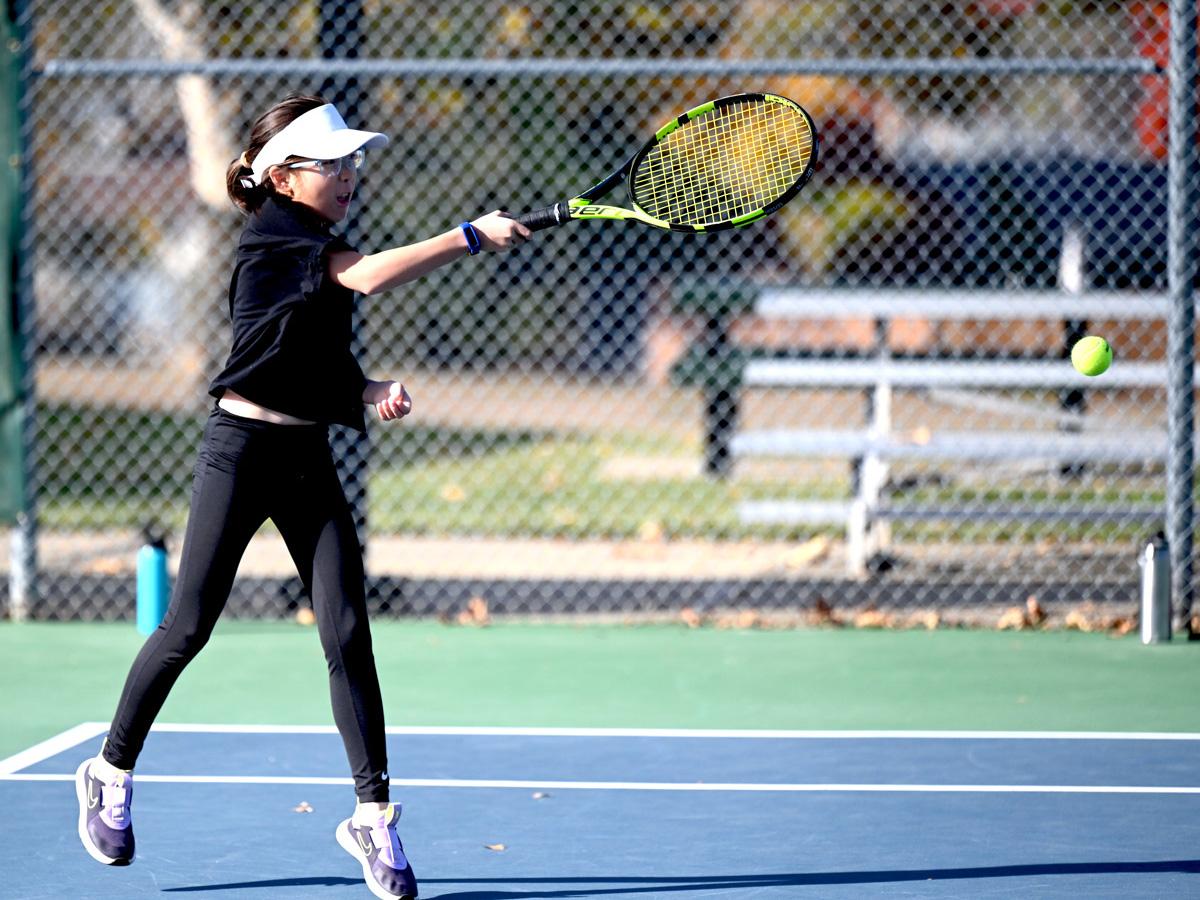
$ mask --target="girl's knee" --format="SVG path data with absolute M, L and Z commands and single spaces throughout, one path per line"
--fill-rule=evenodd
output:
M 321 628 L 323 649 L 330 666 L 348 667 L 356 660 L 364 658 L 371 659 L 372 641 L 367 617 L 342 616 L 336 628 Z
M 168 617 L 162 624 L 161 650 L 171 656 L 186 662 L 192 660 L 204 647 L 211 637 L 215 623 L 195 620 L 189 621 Z

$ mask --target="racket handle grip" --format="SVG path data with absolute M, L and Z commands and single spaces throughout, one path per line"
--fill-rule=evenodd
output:
M 518 217 L 517 221 L 532 231 L 538 231 L 564 224 L 569 220 L 569 208 L 566 203 L 562 202 L 550 206 L 528 212 Z

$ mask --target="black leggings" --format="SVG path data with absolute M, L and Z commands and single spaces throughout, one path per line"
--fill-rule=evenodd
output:
M 360 802 L 386 802 L 389 798 L 383 710 L 365 603 L 362 558 L 353 520 L 333 464 L 324 426 L 283 426 L 242 419 L 218 409 L 209 417 L 194 474 L 191 504 L 178 574 L 165 619 L 146 641 L 128 675 L 108 737 L 103 757 L 120 768 L 133 769 L 150 728 L 181 671 L 205 645 L 229 596 L 238 564 L 253 534 L 268 517 L 276 524 L 312 598 L 320 638 L 328 664 L 334 718 L 344 743 Z

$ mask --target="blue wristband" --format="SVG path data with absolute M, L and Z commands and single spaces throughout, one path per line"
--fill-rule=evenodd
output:
M 478 234 L 473 225 L 469 222 L 463 222 L 460 226 L 467 242 L 468 254 L 473 256 L 479 253 L 481 249 L 481 242 Z

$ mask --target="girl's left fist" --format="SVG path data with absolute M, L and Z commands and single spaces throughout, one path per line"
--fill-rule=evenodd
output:
M 410 413 L 412 406 L 412 402 L 410 397 L 402 384 L 398 382 L 393 381 L 386 383 L 386 391 L 383 397 L 374 404 L 380 419 L 386 421 L 401 418 Z

